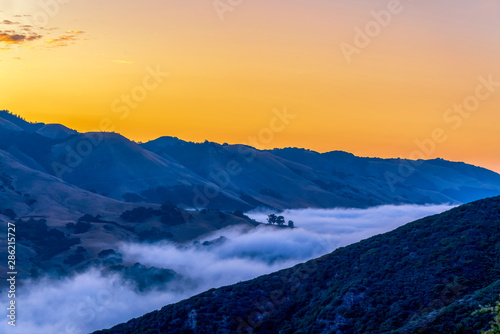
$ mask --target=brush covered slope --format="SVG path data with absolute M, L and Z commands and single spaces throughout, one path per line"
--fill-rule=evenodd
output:
M 500 196 L 467 204 L 438 215 L 426 217 L 389 232 L 337 250 L 316 260 L 242 283 L 211 290 L 178 303 L 166 306 L 161 309 L 107 330 L 98 331 L 94 334 L 169 333 L 384 333 L 477 333 L 489 327 L 492 314 L 471 315 L 481 305 L 493 303 L 500 293 Z

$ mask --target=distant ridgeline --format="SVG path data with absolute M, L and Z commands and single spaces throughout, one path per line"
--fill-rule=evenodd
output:
M 490 305 L 500 298 L 500 196 L 482 200 L 461 206 L 441 214 L 423 218 L 392 231 L 337 250 L 316 260 L 245 282 L 208 291 L 178 303 L 168 306 L 107 330 L 98 331 L 93 334 L 186 333 L 415 333 L 477 333 L 488 328 L 493 317 L 489 312 L 474 314 L 483 305 Z
M 235 210 L 248 210 L 258 207 L 281 209 L 316 207 L 322 208 L 341 207 L 355 207 L 360 208 L 388 204 L 464 203 L 486 197 L 500 195 L 500 175 L 486 169 L 458 162 L 451 162 L 440 159 L 412 161 L 401 159 L 361 158 L 345 152 L 336 151 L 321 154 L 313 151 L 295 148 L 260 150 L 244 145 L 222 145 L 210 142 L 199 143 L 187 142 L 171 137 L 162 137 L 144 144 L 138 144 L 116 133 L 95 132 L 82 134 L 59 124 L 30 123 L 6 111 L 0 111 L 0 152 L 6 152 L 18 163 L 46 175 L 51 175 L 75 186 L 119 201 L 163 204 L 167 201 L 184 208 Z

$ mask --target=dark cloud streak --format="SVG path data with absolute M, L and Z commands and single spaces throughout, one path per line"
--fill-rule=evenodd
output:
M 20 24 L 19 22 L 15 22 L 8 20 L 2 20 L 4 21 L 0 22 L 0 24 L 11 25 L 15 25 Z
M 65 33 L 58 36 L 49 38 L 45 36 L 46 34 L 51 35 L 50 31 L 56 31 L 61 29 L 57 28 L 46 28 L 42 27 L 38 28 L 30 24 L 26 24 L 26 22 L 21 23 L 13 20 L 4 19 L 3 21 L 0 21 L 0 25 L 4 25 L 9 27 L 9 29 L 0 30 L 0 50 L 9 50 L 13 46 L 27 43 L 46 38 L 44 44 L 34 44 L 34 48 L 47 47 L 52 48 L 65 46 L 75 43 L 82 38 L 80 36 L 86 32 L 79 30 L 67 30 Z M 31 15 L 16 15 L 13 17 L 26 17 Z M 43 29 L 44 33 L 41 34 Z
M 43 37 L 42 35 L 34 34 L 30 35 L 26 34 L 13 33 L 12 29 L 7 31 L 0 31 L 0 42 L 6 43 L 9 44 L 21 44 L 28 41 L 31 41 L 39 39 Z

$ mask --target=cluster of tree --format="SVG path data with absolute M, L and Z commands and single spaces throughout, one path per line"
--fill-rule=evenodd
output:
M 120 217 L 126 221 L 131 222 L 143 222 L 148 219 L 156 216 L 160 217 L 161 222 L 170 225 L 179 225 L 185 223 L 184 218 L 182 214 L 181 209 L 170 203 L 166 201 L 159 210 L 151 208 L 139 207 L 123 212 Z
M 279 226 L 284 226 L 285 224 L 285 220 L 284 216 L 278 216 L 274 214 L 270 214 L 267 219 L 268 223 L 268 224 L 272 225 L 276 224 Z M 294 222 L 292 220 L 288 220 L 287 226 L 291 228 L 294 228 L 295 226 Z
M 73 266 L 85 261 L 86 257 L 87 251 L 84 247 L 78 245 L 77 249 L 64 260 L 64 263 L 70 266 Z
M 16 214 L 12 209 L 8 208 L 6 209 L 0 209 L 0 214 L 6 216 L 11 219 L 15 219 L 17 215 Z
M 21 115 L 15 114 L 11 112 L 8 110 L 0 110 L 0 115 L 3 115 L 5 118 L 10 117 L 11 119 L 13 118 L 17 118 L 21 120 L 26 121 Z
M 138 207 L 131 210 L 128 210 L 122 213 L 120 217 L 126 221 L 131 222 L 142 222 L 148 219 L 157 215 L 158 215 L 158 210 L 151 208 L 142 207 Z
M 21 243 L 29 245 L 37 252 L 37 256 L 31 258 L 32 262 L 37 263 L 48 260 L 58 254 L 69 249 L 74 245 L 80 243 L 80 238 L 75 238 L 67 237 L 65 233 L 55 228 L 49 228 L 45 219 L 40 219 L 36 220 L 32 218 L 26 221 L 20 219 L 16 221 L 16 237 L 20 244 Z
M 80 234 L 88 232 L 91 229 L 92 225 L 91 223 L 84 221 L 79 221 L 75 224 L 76 223 L 68 223 L 66 224 L 66 228 L 75 234 Z
M 182 277 L 174 271 L 170 269 L 151 267 L 147 267 L 139 263 L 135 263 L 134 265 L 128 266 L 121 264 L 110 266 L 109 268 L 111 272 L 120 273 L 125 280 L 136 286 L 139 291 L 143 292 L 164 286 L 168 282 L 180 279 Z
M 109 223 L 113 224 L 114 222 L 107 221 L 102 219 L 101 215 L 98 215 L 94 216 L 90 214 L 84 214 L 83 216 L 79 218 L 76 224 L 74 223 L 68 223 L 67 222 L 66 227 L 75 234 L 80 234 L 88 232 L 91 229 L 92 225 L 91 223 Z

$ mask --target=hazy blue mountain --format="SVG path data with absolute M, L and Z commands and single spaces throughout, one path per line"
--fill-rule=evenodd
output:
M 365 207 L 389 204 L 462 203 L 500 194 L 500 175 L 488 170 L 463 163 L 446 161 L 439 159 L 414 161 L 397 159 L 361 158 L 345 152 L 320 153 L 304 149 L 292 148 L 269 150 L 260 150 L 244 145 L 222 145 L 210 142 L 198 143 L 187 142 L 171 137 L 162 137 L 144 144 L 138 144 L 118 134 L 96 132 L 81 134 L 55 124 L 29 123 L 7 112 L 0 112 L 0 150 L 8 152 L 26 166 L 57 177 L 76 186 L 120 201 L 152 203 L 172 202 L 183 207 L 212 208 L 231 210 L 247 210 L 257 207 L 269 207 L 278 209 L 316 207 L 322 208 L 343 207 Z
M 360 158 L 349 153 L 336 151 L 321 154 L 310 150 L 292 148 L 261 151 L 244 145 L 222 145 L 210 142 L 200 143 L 185 142 L 176 138 L 164 137 L 141 145 L 145 148 L 165 157 L 172 158 L 206 179 L 222 186 L 229 192 L 237 194 L 248 203 L 258 206 L 259 203 L 278 208 L 323 207 L 365 207 L 385 204 L 404 203 L 422 204 L 427 203 L 461 203 L 500 194 L 500 175 L 485 169 L 463 163 L 448 162 L 440 159 L 415 161 L 396 159 Z M 407 173 L 406 166 L 411 166 L 411 172 Z
M 332 174 L 354 183 L 373 182 L 379 181 L 379 186 L 384 189 L 387 194 L 393 192 L 401 196 L 403 201 L 412 196 L 428 196 L 435 198 L 436 192 L 458 202 L 468 202 L 490 196 L 498 195 L 499 174 L 489 170 L 460 162 L 454 162 L 438 159 L 414 161 L 402 159 L 361 158 L 345 152 L 335 151 L 322 154 L 313 151 L 291 148 L 286 149 L 276 149 L 271 152 L 277 155 L 291 161 L 309 166 L 317 171 L 322 171 L 326 174 Z M 408 166 L 415 168 L 407 170 Z M 380 182 L 382 178 L 386 182 Z
M 107 330 L 98 331 L 94 334 L 173 333 L 361 333 L 477 333 L 489 327 L 492 314 L 471 315 L 483 305 L 491 304 L 499 299 L 500 279 L 498 248 L 500 244 L 500 196 L 482 200 L 461 206 L 441 214 L 423 218 L 392 231 L 337 250 L 318 259 L 248 281 L 212 290 L 137 318 Z

